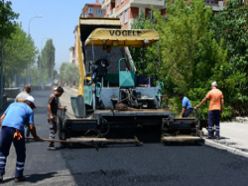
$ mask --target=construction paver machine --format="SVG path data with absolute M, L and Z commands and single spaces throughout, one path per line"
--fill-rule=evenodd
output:
M 92 136 L 100 138 L 111 139 L 116 137 L 127 138 L 131 136 L 137 136 L 139 129 L 147 129 L 148 133 L 152 133 L 154 129 L 158 131 L 158 138 L 163 140 L 169 137 L 178 135 L 180 131 L 191 136 L 197 136 L 198 124 L 196 118 L 186 118 L 188 119 L 175 118 L 169 110 L 161 108 L 161 88 L 160 83 L 152 84 L 149 78 L 140 80 L 136 73 L 135 61 L 130 54 L 129 47 L 147 47 L 159 40 L 159 34 L 154 30 L 145 30 L 133 29 L 129 30 L 121 29 L 121 24 L 119 19 L 115 18 L 80 18 L 79 24 L 76 29 L 76 50 L 77 62 L 80 73 L 80 82 L 78 90 L 78 96 L 71 97 L 71 104 L 74 115 L 70 115 L 65 112 L 59 113 L 59 137 L 64 140 L 74 137 L 82 137 L 86 138 Z

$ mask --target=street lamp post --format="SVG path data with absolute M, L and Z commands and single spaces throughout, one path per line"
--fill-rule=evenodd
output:
M 34 16 L 30 18 L 28 24 L 28 36 L 31 37 L 30 32 L 31 24 L 33 20 L 38 19 L 43 17 L 41 16 Z M 30 84 L 31 84 L 31 80 L 30 69 L 31 68 L 27 67 L 26 72 L 26 74 L 28 78 L 27 82 Z
M 42 16 L 34 16 L 30 18 L 28 24 L 28 35 L 30 35 L 30 27 L 33 20 L 36 19 L 42 18 Z

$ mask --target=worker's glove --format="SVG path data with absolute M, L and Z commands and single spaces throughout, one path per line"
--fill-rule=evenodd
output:
M 61 110 L 62 110 L 66 111 L 67 109 L 67 107 L 66 106 L 62 106 L 58 108 Z
M 14 133 L 13 137 L 15 140 L 19 140 L 23 138 L 22 133 L 21 135 L 20 131 L 16 130 L 17 131 Z
M 38 136 L 36 136 L 32 138 L 36 141 L 42 141 L 42 139 Z
M 48 118 L 48 121 L 49 123 L 54 122 L 56 121 L 56 117 L 52 116 Z

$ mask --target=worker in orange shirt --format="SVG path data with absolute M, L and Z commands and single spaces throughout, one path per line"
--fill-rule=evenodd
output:
M 217 84 L 215 80 L 214 82 L 211 83 L 211 89 L 207 94 L 203 100 L 196 106 L 195 105 L 196 110 L 198 108 L 208 100 L 211 102 L 209 102 L 208 117 L 208 138 L 211 139 L 215 138 L 218 139 L 220 138 L 220 115 L 224 108 L 224 97 L 222 92 L 217 88 Z M 213 128 L 214 124 L 216 128 L 215 131 L 215 137 L 213 133 Z

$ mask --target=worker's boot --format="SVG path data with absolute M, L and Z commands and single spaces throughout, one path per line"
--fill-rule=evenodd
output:
M 213 132 L 212 128 L 208 128 L 208 135 L 207 139 L 214 139 L 214 130 Z
M 220 140 L 220 131 L 219 126 L 216 126 L 215 136 L 216 140 Z
M 22 182 L 26 180 L 25 176 L 21 176 L 19 177 L 15 177 L 15 182 Z
M 53 142 L 51 142 L 48 147 L 48 150 L 56 150 L 56 149 Z
M 0 183 L 4 182 L 3 181 L 3 175 L 0 174 Z
M 222 138 L 220 136 L 216 136 L 215 138 L 216 140 L 220 140 Z

